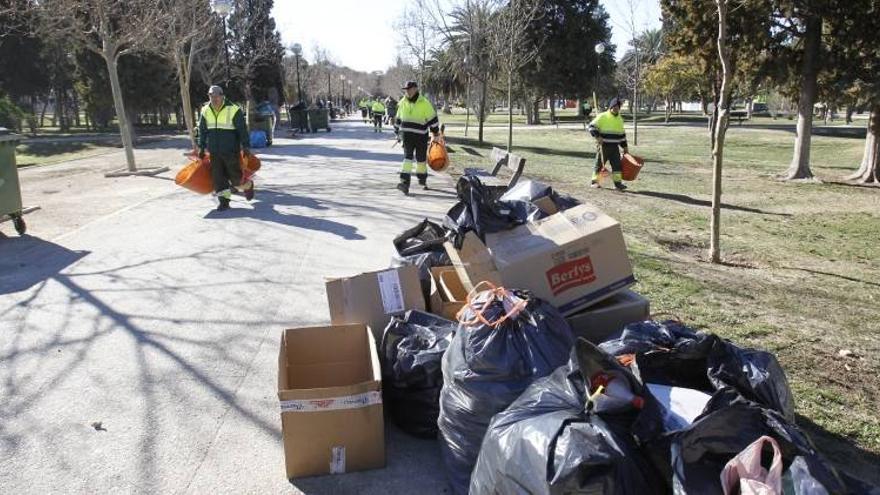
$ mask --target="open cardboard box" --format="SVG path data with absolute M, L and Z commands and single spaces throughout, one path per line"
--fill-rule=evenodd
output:
M 650 305 L 648 299 L 631 290 L 624 290 L 584 310 L 566 318 L 576 337 L 582 337 L 597 345 L 618 334 L 627 324 L 646 320 L 650 318 Z
M 278 395 L 281 407 L 282 434 L 288 478 L 341 473 L 384 467 L 385 460 L 383 406 L 381 396 L 381 373 L 376 346 L 368 327 L 363 324 L 291 329 L 282 333 L 278 364 Z
M 459 312 L 465 305 L 467 296 L 467 292 L 461 282 L 455 269 L 447 266 L 445 267 L 435 267 L 431 269 L 432 278 L 431 282 L 430 305 L 430 311 L 434 314 L 453 321 L 457 321 L 457 316 Z

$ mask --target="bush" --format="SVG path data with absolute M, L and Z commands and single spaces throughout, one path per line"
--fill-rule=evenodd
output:
M 21 125 L 26 115 L 24 111 L 14 104 L 8 96 L 0 97 L 0 127 L 4 127 L 19 132 L 21 131 Z

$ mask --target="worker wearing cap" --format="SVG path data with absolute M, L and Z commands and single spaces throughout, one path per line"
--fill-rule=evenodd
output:
M 600 188 L 599 178 L 606 162 L 610 162 L 612 168 L 614 185 L 617 190 L 622 191 L 627 188 L 622 181 L 622 168 L 619 148 L 622 148 L 624 153 L 628 153 L 628 147 L 623 120 L 620 114 L 621 102 L 619 98 L 615 97 L 610 101 L 608 110 L 599 114 L 590 122 L 588 130 L 596 140 L 599 149 L 597 154 L 596 163 L 591 182 L 591 187 Z
M 381 99 L 382 98 L 377 98 L 372 105 L 372 109 L 374 128 L 374 132 L 381 132 L 382 130 L 383 121 L 385 117 L 386 108 Z
M 252 180 L 242 184 L 242 175 L 239 157 L 240 153 L 249 154 L 250 142 L 246 123 L 241 108 L 225 99 L 222 88 L 216 85 L 209 88 L 210 101 L 202 107 L 199 120 L 199 157 L 204 158 L 206 148 L 210 153 L 212 177 L 216 195 L 219 201 L 218 211 L 229 210 L 232 188 L 242 190 L 247 200 L 252 200 L 254 196 L 254 185 Z
M 395 130 L 400 136 L 401 132 L 404 152 L 404 158 L 400 175 L 400 182 L 397 187 L 405 194 L 409 193 L 414 157 L 416 161 L 416 176 L 420 185 L 427 190 L 427 151 L 429 139 L 429 132 L 435 137 L 439 135 L 439 122 L 435 108 L 430 101 L 419 93 L 417 82 L 409 81 L 401 88 L 406 91 L 399 103 L 397 109 Z
M 359 107 L 361 112 L 362 118 L 365 124 L 369 121 L 367 121 L 368 116 L 367 99 L 362 97 L 358 104 L 358 108 Z

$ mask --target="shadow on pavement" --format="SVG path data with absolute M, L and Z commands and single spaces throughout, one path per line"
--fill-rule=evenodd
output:
M 73 251 L 56 244 L 31 236 L 0 238 L 0 295 L 24 291 L 59 274 L 63 270 L 91 253 L 87 251 Z
M 267 189 L 257 191 L 257 198 L 252 204 L 253 208 L 233 208 L 224 212 L 213 210 L 203 217 L 209 219 L 248 218 L 311 230 L 322 231 L 337 235 L 347 240 L 362 240 L 367 238 L 359 233 L 356 227 L 324 218 L 305 216 L 278 211 L 275 206 L 299 206 L 322 210 L 330 209 L 311 198 L 290 195 L 276 190 Z

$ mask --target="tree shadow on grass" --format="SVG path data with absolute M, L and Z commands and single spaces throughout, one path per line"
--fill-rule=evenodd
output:
M 686 195 L 671 193 L 658 192 L 641 190 L 637 191 L 630 190 L 625 194 L 650 197 L 668 200 L 694 206 L 707 207 L 712 207 L 711 201 L 697 199 Z M 722 203 L 722 209 L 750 213 L 788 217 L 792 216 L 791 214 L 766 211 L 754 208 L 739 206 Z
M 860 448 L 847 438 L 830 432 L 803 415 L 797 415 L 796 419 L 797 425 L 810 435 L 818 450 L 842 472 L 849 476 L 876 486 L 880 486 L 880 472 L 877 468 L 880 464 L 880 455 Z M 853 493 L 865 493 L 860 490 Z

